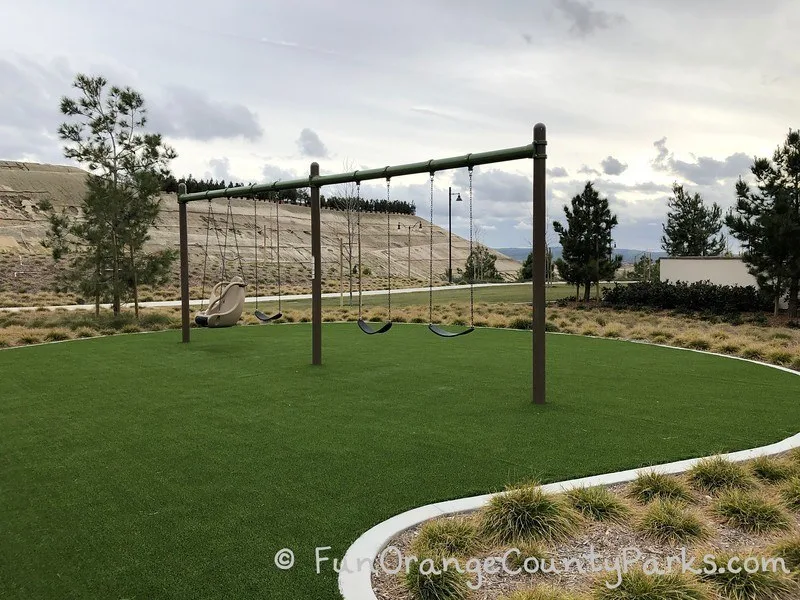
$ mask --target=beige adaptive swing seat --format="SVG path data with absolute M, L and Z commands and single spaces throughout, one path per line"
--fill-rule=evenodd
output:
M 194 320 L 199 326 L 212 328 L 233 326 L 237 323 L 243 311 L 245 300 L 245 284 L 242 277 L 233 277 L 229 283 L 221 282 L 215 285 L 211 293 L 208 307 L 204 310 L 197 313 Z

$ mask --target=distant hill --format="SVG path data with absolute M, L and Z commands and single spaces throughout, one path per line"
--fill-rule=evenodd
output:
M 80 204 L 86 189 L 87 172 L 75 167 L 0 160 L 0 291 L 16 290 L 33 293 L 43 289 L 52 289 L 56 270 L 48 252 L 41 244 L 49 226 L 47 216 L 38 207 L 40 200 L 49 200 L 56 210 L 80 219 Z M 233 236 L 228 238 L 226 256 L 237 256 L 241 261 L 227 258 L 229 268 L 242 267 L 248 277 L 253 276 L 258 265 L 261 281 L 275 281 L 277 277 L 277 245 L 280 238 L 280 258 L 282 281 L 307 286 L 312 262 L 310 248 L 311 208 L 296 205 L 261 202 L 254 207 L 252 200 L 234 199 L 231 203 Z M 450 257 L 449 236 L 444 229 L 434 225 L 432 251 L 429 223 L 419 216 L 392 213 L 390 227 L 392 275 L 394 286 L 415 286 L 428 282 L 431 257 L 434 264 L 434 278 L 443 279 Z M 226 202 L 222 199 L 211 202 L 195 202 L 188 206 L 190 285 L 201 287 L 206 251 L 208 272 L 215 278 L 221 267 L 222 246 L 217 243 L 226 231 Z M 356 233 L 351 220 L 349 228 L 345 213 L 326 208 L 321 211 L 323 278 L 333 286 L 339 286 L 340 239 L 345 273 L 350 270 L 347 258 L 351 249 L 357 262 Z M 360 217 L 362 263 L 366 277 L 375 278 L 375 286 L 386 286 L 380 279 L 388 276 L 387 214 L 364 212 Z M 156 225 L 150 232 L 149 249 L 178 248 L 178 206 L 175 194 L 162 194 L 162 210 Z M 454 269 L 463 268 L 469 253 L 469 241 L 459 236 L 452 235 L 452 263 Z M 520 263 L 502 254 L 497 261 L 497 269 L 509 280 L 516 278 Z M 209 220 L 209 203 L 214 210 Z M 177 281 L 177 265 L 172 291 Z
M 521 262 L 525 260 L 532 249 L 528 248 L 511 247 L 509 248 L 494 248 L 492 249 L 509 257 Z
M 532 249 L 524 247 L 506 247 L 504 248 L 496 248 L 495 250 L 509 257 L 521 262 L 525 260 Z M 623 255 L 623 263 L 631 263 L 635 262 L 636 258 L 646 251 L 635 249 L 629 249 L 617 248 L 614 253 Z M 555 259 L 560 258 L 562 250 L 558 245 L 552 248 Z M 666 252 L 650 252 L 651 256 L 655 259 L 667 256 Z

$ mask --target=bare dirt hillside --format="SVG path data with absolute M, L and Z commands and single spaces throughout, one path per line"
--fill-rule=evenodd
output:
M 189 205 L 190 261 L 193 287 L 201 285 L 208 223 L 208 256 L 206 269 L 208 281 L 220 278 L 223 255 L 228 270 L 238 271 L 240 262 L 247 279 L 254 279 L 256 259 L 263 292 L 268 293 L 275 283 L 279 244 L 282 280 L 291 289 L 306 289 L 310 278 L 310 209 L 299 206 L 258 202 L 254 210 L 253 201 L 236 199 L 231 202 L 233 217 L 227 224 L 227 249 L 222 253 L 220 247 L 225 245 L 227 201 L 218 200 L 211 202 L 212 216 L 209 220 L 209 202 L 197 202 Z M 46 217 L 36 206 L 41 199 L 49 199 L 58 211 L 64 210 L 74 217 L 80 217 L 79 204 L 85 189 L 85 172 L 74 167 L 4 161 L 0 161 L 0 292 L 7 294 L 35 294 L 53 289 L 56 267 L 40 243 L 47 229 Z M 429 280 L 430 224 L 419 216 L 389 215 L 387 232 L 387 214 L 362 213 L 361 220 L 362 264 L 371 273 L 366 287 L 385 287 L 388 270 L 387 236 L 391 241 L 391 270 L 394 286 L 416 285 Z M 354 226 L 352 235 L 348 235 L 347 216 L 344 212 L 322 209 L 322 256 L 326 289 L 333 290 L 339 288 L 340 244 L 342 239 L 343 269 L 346 279 L 352 238 L 352 265 L 357 264 L 357 242 Z M 151 248 L 178 248 L 178 216 L 176 196 L 166 194 L 162 197 L 163 209 L 157 227 L 151 231 Z M 433 226 L 433 272 L 438 281 L 446 271 L 448 256 L 447 231 Z M 468 254 L 468 240 L 453 235 L 453 269 L 463 267 Z M 514 277 L 520 266 L 519 262 L 499 254 L 497 268 L 510 279 Z M 177 291 L 177 273 L 175 285 L 164 294 L 158 294 L 159 299 L 174 296 Z

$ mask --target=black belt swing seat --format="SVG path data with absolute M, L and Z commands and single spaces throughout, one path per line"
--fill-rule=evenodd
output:
M 386 207 L 387 223 L 387 268 L 388 290 L 388 314 L 389 318 L 387 322 L 375 329 L 371 326 L 362 318 L 362 274 L 361 251 L 361 240 L 360 217 L 361 212 L 360 181 L 356 181 L 357 189 L 357 198 L 356 202 L 357 220 L 358 264 L 358 317 L 357 324 L 361 331 L 368 335 L 372 335 L 383 334 L 389 331 L 393 325 L 391 318 L 391 238 L 390 213 L 389 209 L 390 199 L 390 179 L 387 177 L 387 203 Z
M 265 323 L 273 322 L 282 318 L 281 305 L 281 285 L 280 252 L 280 239 L 279 206 L 280 198 L 274 198 L 275 208 L 275 229 L 277 240 L 277 276 L 278 298 L 278 311 L 272 315 L 268 315 L 258 309 L 258 232 L 257 219 L 256 198 L 255 194 L 253 198 L 254 204 L 254 239 L 256 282 L 256 295 L 254 315 L 260 322 Z
M 372 329 L 364 320 L 360 318 L 357 322 L 360 329 L 365 333 L 369 335 L 380 334 L 385 333 L 392 327 L 393 323 L 389 321 L 383 324 L 380 328 L 376 329 Z
M 468 334 L 474 331 L 474 327 L 470 327 L 466 329 L 461 331 L 453 332 L 445 330 L 438 325 L 432 323 L 428 325 L 428 329 L 437 335 L 441 337 L 449 338 L 456 337 Z
M 434 212 L 433 208 L 434 192 L 434 173 L 430 174 L 430 245 L 429 268 L 429 320 L 428 329 L 439 337 L 448 338 L 452 338 L 466 335 L 474 331 L 474 304 L 473 277 L 469 277 L 470 293 L 470 326 L 466 329 L 458 331 L 449 331 L 445 329 L 440 325 L 433 322 L 433 230 Z M 469 167 L 469 208 L 470 226 L 469 249 L 471 258 L 473 251 L 473 223 L 472 212 L 473 202 L 472 167 Z

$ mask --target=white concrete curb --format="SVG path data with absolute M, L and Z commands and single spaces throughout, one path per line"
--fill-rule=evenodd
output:
M 481 509 L 497 493 L 470 497 L 431 504 L 406 511 L 374 526 L 359 537 L 348 549 L 343 557 L 338 581 L 340 593 L 345 600 L 378 600 L 372 589 L 372 564 L 388 542 L 401 532 L 433 518 Z M 541 487 L 544 491 L 553 493 L 562 492 L 581 487 L 618 484 L 634 480 L 640 472 L 650 470 L 666 474 L 672 474 L 687 471 L 703 458 L 696 458 L 649 467 L 587 477 L 548 484 Z M 758 457 L 778 454 L 800 446 L 800 432 L 782 441 L 758 448 L 730 453 L 721 456 L 735 462 L 744 461 Z M 800 372 L 788 368 L 748 359 L 716 353 L 637 341 L 644 344 L 730 358 L 777 369 L 798 376 Z

